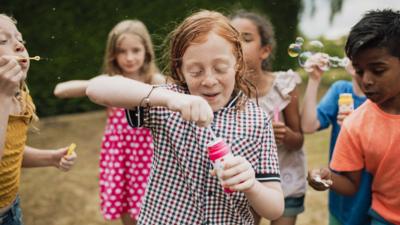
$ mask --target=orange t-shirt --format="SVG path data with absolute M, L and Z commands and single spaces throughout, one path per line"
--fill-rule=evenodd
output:
M 399 192 L 400 180 L 400 115 L 394 115 L 385 113 L 375 104 L 368 100 L 362 105 L 347 118 L 345 120 L 340 133 L 338 137 L 330 166 L 334 171 L 356 171 L 364 168 L 374 176 L 372 186 L 372 208 L 384 218 L 391 223 L 400 224 L 400 196 Z

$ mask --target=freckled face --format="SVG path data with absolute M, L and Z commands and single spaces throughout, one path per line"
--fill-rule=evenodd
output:
M 200 96 L 207 100 L 213 110 L 216 111 L 225 106 L 229 101 L 233 92 L 235 84 L 235 72 L 236 59 L 233 53 L 233 46 L 228 41 L 216 34 L 211 32 L 208 35 L 206 42 L 189 46 L 182 57 L 182 64 L 181 71 L 187 84 L 189 90 L 191 94 Z

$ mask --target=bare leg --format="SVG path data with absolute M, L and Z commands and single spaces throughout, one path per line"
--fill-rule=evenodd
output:
M 121 215 L 121 218 L 123 225 L 136 225 L 136 223 L 137 225 L 136 220 L 132 219 L 128 213 L 125 213 Z

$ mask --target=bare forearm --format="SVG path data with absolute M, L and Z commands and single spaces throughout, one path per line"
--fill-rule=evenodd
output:
M 317 94 L 319 83 L 321 81 L 315 80 L 314 80 L 310 78 L 308 82 L 304 98 L 303 106 L 301 116 L 301 123 L 302 129 L 304 133 L 312 133 L 316 131 L 320 126 L 320 124 L 317 117 Z
M 57 162 L 54 158 L 54 152 L 50 150 L 41 150 L 26 146 L 24 152 L 24 154 L 22 163 L 22 167 L 40 167 L 57 166 Z
M 115 76 L 113 77 L 103 77 L 94 79 L 90 81 L 88 87 L 86 91 L 87 96 L 94 102 L 101 105 L 110 106 L 120 107 L 125 108 L 132 108 L 139 105 L 144 98 L 151 92 L 152 86 L 147 84 L 130 79 L 125 78 L 120 76 Z M 150 98 L 151 105 L 156 106 L 166 106 L 168 98 L 172 97 L 177 94 L 174 92 L 159 88 L 152 91 Z
M 257 181 L 256 182 L 253 187 L 248 191 L 244 192 L 252 207 L 258 215 L 269 220 L 274 220 L 278 218 L 282 215 L 284 207 L 284 197 L 281 188 L 280 183 L 276 182 L 266 182 L 269 184 L 263 183 L 263 184 Z
M 82 97 L 86 96 L 86 89 L 88 85 L 89 81 L 85 80 L 73 80 L 75 81 L 70 81 L 61 83 L 57 85 L 54 91 L 54 95 L 55 95 L 60 98 L 71 98 Z
M 358 182 L 354 180 L 347 176 L 341 174 L 337 174 L 332 172 L 331 174 L 331 178 L 333 182 L 331 189 L 332 190 L 339 193 L 343 195 L 352 195 L 356 193 L 358 189 Z
M 296 132 L 292 130 L 288 127 L 287 130 L 287 134 L 284 139 L 283 142 L 283 143 L 287 149 L 292 150 L 299 150 L 303 146 L 304 138 L 303 134 L 300 132 Z

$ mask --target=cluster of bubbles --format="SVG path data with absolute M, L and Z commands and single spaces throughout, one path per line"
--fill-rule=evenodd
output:
M 307 46 L 307 51 L 303 51 L 304 41 L 305 40 L 301 37 L 297 37 L 295 41 L 295 43 L 290 44 L 288 49 L 288 53 L 290 57 L 298 57 L 298 62 L 301 67 L 304 67 L 307 60 L 309 58 L 314 54 L 318 53 L 322 53 L 322 50 L 324 46 L 320 41 L 316 40 L 310 41 Z M 330 63 L 326 64 L 323 68 L 320 68 L 325 71 L 329 70 L 330 67 L 345 67 L 349 62 L 350 61 L 346 58 L 342 58 L 335 56 L 328 56 L 329 62 Z

